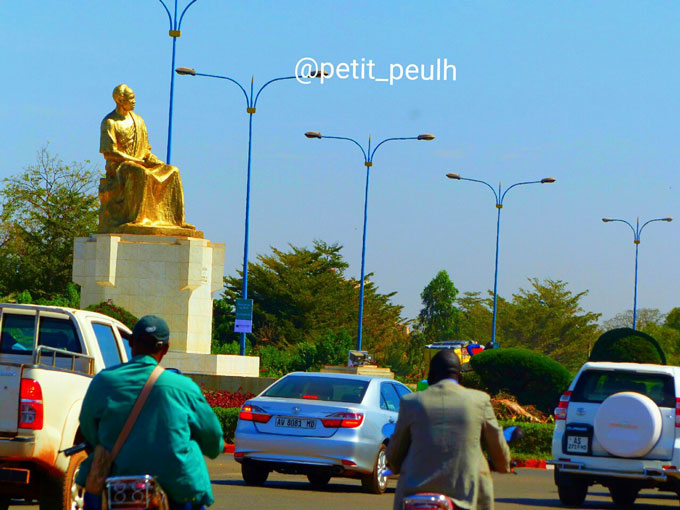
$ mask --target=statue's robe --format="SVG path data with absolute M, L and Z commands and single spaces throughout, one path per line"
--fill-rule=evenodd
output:
M 99 232 L 115 232 L 119 226 L 180 227 L 185 226 L 184 201 L 181 179 L 177 167 L 165 164 L 151 153 L 146 126 L 142 118 L 133 112 L 129 113 L 126 119 L 114 110 L 104 118 L 101 124 L 100 152 L 107 155 L 106 176 L 100 188 L 101 207 Z M 153 164 L 148 167 L 132 161 L 116 161 L 114 150 Z

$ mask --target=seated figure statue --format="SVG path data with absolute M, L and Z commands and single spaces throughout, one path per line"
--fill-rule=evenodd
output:
M 161 234 L 202 237 L 202 233 L 185 222 L 183 189 L 178 169 L 159 160 L 151 151 L 146 127 L 142 118 L 134 112 L 135 102 L 134 92 L 125 83 L 114 88 L 113 96 L 117 107 L 103 119 L 101 125 L 100 150 L 106 160 L 106 178 L 101 180 L 99 193 L 100 197 L 99 233 Z

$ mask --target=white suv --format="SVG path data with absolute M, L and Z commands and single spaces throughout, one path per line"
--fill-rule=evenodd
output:
M 582 367 L 555 410 L 555 428 L 552 444 L 554 475 L 561 503 L 568 506 L 582 506 L 590 484 L 600 484 L 607 487 L 616 506 L 620 508 L 631 508 L 641 488 L 653 488 L 680 493 L 680 440 L 680 367 L 631 363 L 589 362 Z

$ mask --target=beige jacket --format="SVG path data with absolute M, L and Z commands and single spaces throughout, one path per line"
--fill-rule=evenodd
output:
M 462 387 L 451 380 L 443 380 L 422 392 L 406 395 L 402 398 L 395 431 L 389 442 L 387 453 L 388 463 L 392 472 L 400 474 L 394 501 L 394 510 L 401 510 L 403 496 L 420 492 L 434 492 L 448 495 L 460 509 L 470 510 L 478 508 L 493 508 L 493 490 L 488 465 L 482 452 L 480 438 L 485 441 L 490 458 L 496 471 L 509 472 L 510 452 L 492 408 L 489 395 L 483 392 Z

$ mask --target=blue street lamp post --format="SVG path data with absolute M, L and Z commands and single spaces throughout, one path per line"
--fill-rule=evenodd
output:
M 640 227 L 639 216 L 637 219 L 636 227 L 627 221 L 622 219 L 601 218 L 603 222 L 620 222 L 624 223 L 630 227 L 634 234 L 635 254 L 635 263 L 634 288 L 633 324 L 632 329 L 636 330 L 637 291 L 638 279 L 638 252 L 640 241 L 640 236 L 642 231 L 646 225 L 653 222 L 662 221 L 668 222 L 673 221 L 671 217 L 651 219 L 646 222 Z
M 245 221 L 245 235 L 244 246 L 243 269 L 242 298 L 247 300 L 248 276 L 249 223 L 250 205 L 251 171 L 252 137 L 253 114 L 256 113 L 256 107 L 259 96 L 263 89 L 273 82 L 300 78 L 297 76 L 290 76 L 272 79 L 267 82 L 254 94 L 254 77 L 251 81 L 250 88 L 250 95 L 240 83 L 229 77 L 218 75 L 199 73 L 193 69 L 184 67 L 179 67 L 175 71 L 181 75 L 201 76 L 226 80 L 233 83 L 239 87 L 245 96 L 246 104 L 246 111 L 249 116 L 249 132 L 248 145 L 247 168 L 246 202 Z M 246 332 L 241 332 L 240 355 L 245 355 L 246 337 Z M 315 72 L 309 77 L 320 77 L 319 72 Z
M 428 141 L 432 140 L 436 137 L 431 134 L 421 134 L 415 137 L 406 137 L 388 138 L 378 143 L 371 151 L 371 139 L 369 136 L 367 150 L 358 142 L 352 138 L 333 136 L 327 136 L 315 131 L 310 131 L 305 133 L 305 137 L 313 139 L 327 139 L 346 140 L 354 143 L 361 149 L 364 159 L 364 164 L 366 168 L 365 198 L 364 205 L 363 233 L 362 246 L 359 306 L 358 317 L 357 350 L 361 350 L 362 342 L 362 330 L 364 291 L 365 269 L 366 235 L 367 231 L 367 211 L 370 173 L 370 169 L 373 164 L 373 158 L 375 153 L 380 146 L 386 142 L 397 140 L 424 140 Z
M 158 0 L 163 6 L 168 16 L 170 26 L 169 35 L 172 39 L 172 51 L 171 74 L 170 88 L 169 109 L 168 134 L 167 144 L 166 163 L 171 164 L 172 129 L 173 119 L 174 76 L 176 49 L 176 41 L 181 35 L 181 26 L 184 16 L 187 11 L 197 0 L 192 0 L 184 9 L 181 13 L 178 20 L 178 1 L 174 0 L 174 16 L 170 11 L 164 0 Z
M 540 180 L 515 183 L 503 191 L 499 182 L 498 192 L 487 182 L 480 180 L 462 177 L 458 174 L 454 173 L 447 173 L 446 176 L 451 179 L 458 180 L 462 180 L 480 183 L 486 185 L 493 192 L 496 201 L 497 215 L 496 243 L 493 300 L 492 336 L 491 339 L 494 349 L 498 347 L 496 340 L 497 301 L 497 288 L 498 272 L 499 250 L 500 222 L 501 212 L 506 194 L 514 187 L 522 185 L 535 184 L 554 183 L 555 179 L 551 177 L 547 177 Z

